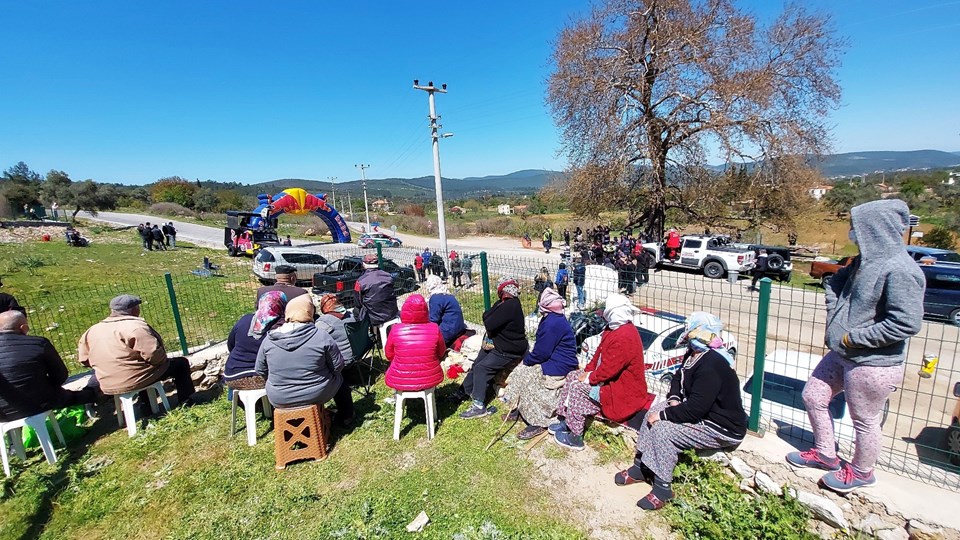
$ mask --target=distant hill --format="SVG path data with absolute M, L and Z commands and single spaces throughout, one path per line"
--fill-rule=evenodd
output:
M 846 176 L 879 172 L 889 172 L 901 170 L 914 170 L 936 168 L 960 167 L 960 153 L 954 153 L 936 150 L 918 150 L 916 151 L 871 151 L 834 154 L 825 156 L 821 162 L 813 162 L 826 177 Z

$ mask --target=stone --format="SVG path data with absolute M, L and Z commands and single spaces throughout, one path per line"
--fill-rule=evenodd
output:
M 937 540 L 945 538 L 944 533 L 942 528 L 927 524 L 916 519 L 910 519 L 907 525 L 907 531 L 910 540 Z
M 909 540 L 910 536 L 903 527 L 896 527 L 892 529 L 886 529 L 878 531 L 874 536 L 879 540 Z
M 745 493 L 753 493 L 752 484 L 750 479 L 745 478 L 741 480 L 739 486 L 740 490 Z
M 761 471 L 757 471 L 754 476 L 754 486 L 762 493 L 766 493 L 776 495 L 782 494 L 782 487 L 768 475 Z
M 828 524 L 835 528 L 842 529 L 848 529 L 848 523 L 841 510 L 838 505 L 829 499 L 806 491 L 798 491 L 796 498 L 798 502 L 811 511 L 815 518 Z
M 714 453 L 701 456 L 702 458 L 707 460 L 714 461 L 725 467 L 730 464 L 730 458 L 724 451 L 718 451 Z
M 878 514 L 870 513 L 855 527 L 860 531 L 865 533 L 874 535 L 881 530 L 886 530 L 895 528 L 897 526 L 883 521 Z
M 742 478 L 752 478 L 754 475 L 754 470 L 740 458 L 735 456 L 730 458 L 729 467 Z
M 195 371 L 191 373 L 191 378 L 195 385 L 200 382 L 204 380 L 206 376 L 202 370 L 198 371 Z
M 407 531 L 412 533 L 422 531 L 430 521 L 428 515 L 422 510 L 406 527 Z

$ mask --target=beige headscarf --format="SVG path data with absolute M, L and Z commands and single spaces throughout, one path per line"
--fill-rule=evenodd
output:
M 285 311 L 285 321 L 299 323 L 314 323 L 313 318 L 316 311 L 311 296 L 306 294 L 297 297 L 287 303 Z
M 430 275 L 425 282 L 425 286 L 427 290 L 429 295 L 440 294 L 449 294 L 448 289 L 439 276 L 434 275 Z

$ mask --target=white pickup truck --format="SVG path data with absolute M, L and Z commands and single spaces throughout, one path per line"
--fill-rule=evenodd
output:
M 718 236 L 690 235 L 681 237 L 681 245 L 678 258 L 670 259 L 666 256 L 667 251 L 663 244 L 653 243 L 642 244 L 644 248 L 654 254 L 659 266 L 666 267 L 677 267 L 701 270 L 707 278 L 720 279 L 730 271 L 734 271 L 744 274 L 751 270 L 755 263 L 755 252 L 747 249 L 740 249 L 729 246 L 729 237 Z

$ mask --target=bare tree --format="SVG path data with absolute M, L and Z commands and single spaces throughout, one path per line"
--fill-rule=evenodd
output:
M 764 172 L 756 174 L 771 188 L 790 181 L 793 165 L 802 166 L 803 160 L 782 160 L 788 156 L 820 155 L 829 145 L 827 113 L 839 103 L 840 89 L 834 78 L 842 47 L 826 15 L 808 13 L 798 5 L 791 5 L 766 27 L 755 16 L 736 7 L 731 0 L 604 0 L 585 17 L 568 25 L 558 37 L 552 59 L 554 69 L 548 81 L 548 102 L 562 134 L 563 146 L 573 168 L 565 189 L 571 196 L 571 209 L 587 216 L 603 210 L 628 209 L 628 225 L 639 225 L 647 234 L 662 236 L 667 210 L 676 209 L 692 217 L 720 218 L 714 192 L 704 186 L 717 176 L 706 173 L 707 156 L 718 153 L 728 162 L 753 163 Z

